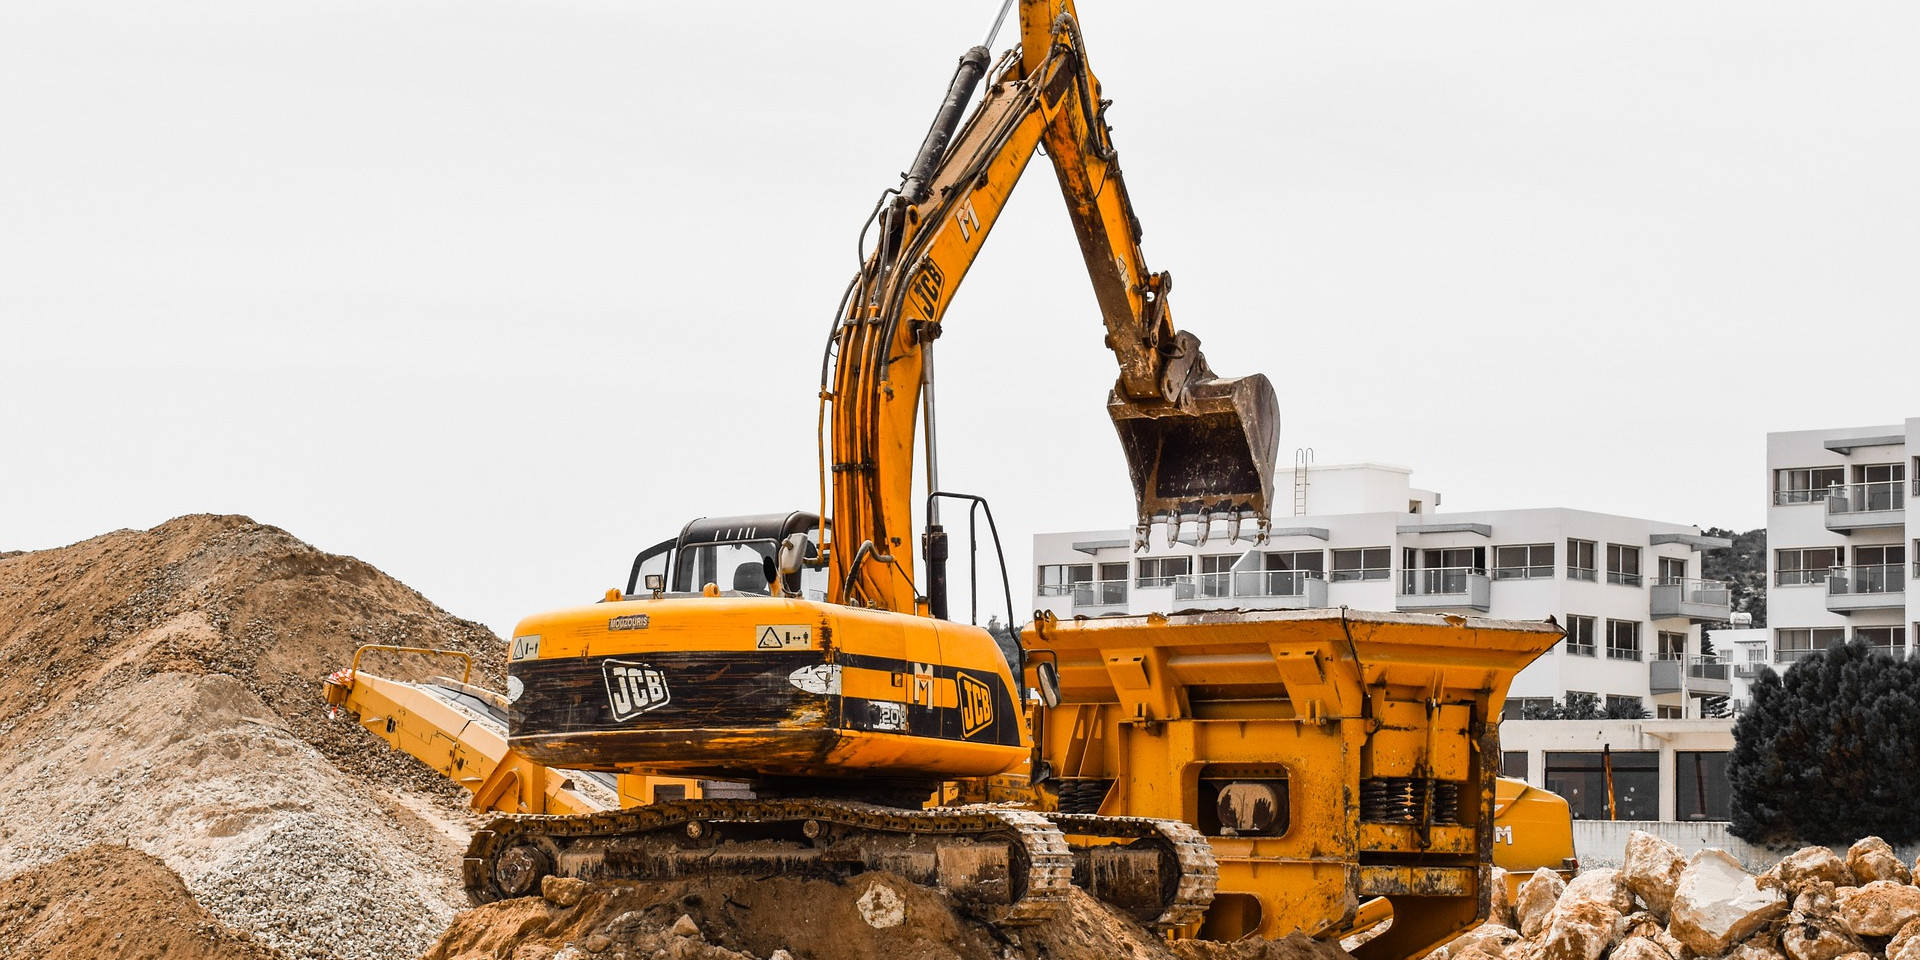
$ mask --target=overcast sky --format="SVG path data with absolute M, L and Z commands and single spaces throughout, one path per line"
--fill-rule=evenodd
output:
M 454 612 L 506 632 L 525 613 L 594 599 L 623 579 L 633 553 L 698 516 L 816 507 L 815 399 L 821 349 L 869 207 L 911 159 L 958 55 L 985 35 L 996 0 L 954 2 L 122 2 L 3 0 L 0 20 L 0 549 L 43 549 L 192 512 L 241 513 L 381 567 Z M 1766 431 L 1891 423 L 1920 414 L 1912 361 L 1920 354 L 1920 6 L 1907 2 L 1213 3 L 1084 0 L 1079 9 L 1153 267 L 1174 272 L 1173 310 L 1222 374 L 1267 373 L 1283 406 L 1282 463 L 1309 446 L 1320 464 L 1368 460 L 1405 465 L 1452 510 L 1565 507 L 1743 529 L 1764 524 Z M 1115 370 L 1056 184 L 1038 158 L 954 304 L 940 348 L 943 486 L 989 496 L 1009 543 L 1019 595 L 1034 532 L 1128 526 L 1131 496 L 1103 401 Z

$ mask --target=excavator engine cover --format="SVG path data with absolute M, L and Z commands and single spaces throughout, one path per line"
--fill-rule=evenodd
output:
M 1189 380 L 1181 403 L 1131 401 L 1116 389 L 1107 403 L 1126 457 L 1142 525 L 1162 516 L 1174 521 L 1197 515 L 1202 521 L 1222 513 L 1232 520 L 1252 514 L 1264 525 L 1270 511 L 1280 419 L 1274 391 L 1265 375 L 1256 374 L 1234 378 L 1206 378 Z

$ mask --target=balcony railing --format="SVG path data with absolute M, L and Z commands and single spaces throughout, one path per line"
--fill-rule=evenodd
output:
M 1230 601 L 1241 604 L 1286 608 L 1326 606 L 1326 581 L 1321 571 L 1275 571 L 1257 570 L 1180 576 L 1172 579 L 1175 600 L 1179 602 Z
M 1760 662 L 1744 662 L 1733 665 L 1733 675 L 1738 678 L 1750 680 L 1757 678 L 1768 664 Z
M 1865 565 L 1831 567 L 1826 583 L 1829 595 L 1902 593 L 1905 588 L 1904 564 L 1869 564 Z
M 1658 694 L 1684 691 L 1693 696 L 1723 696 L 1729 694 L 1731 687 L 1729 675 L 1738 672 L 1736 666 L 1720 661 L 1718 657 L 1691 657 L 1684 661 L 1659 659 L 1649 663 L 1649 684 L 1651 693 Z M 1740 668 L 1759 664 L 1741 664 Z
M 1470 608 L 1483 613 L 1490 607 L 1490 579 L 1485 569 L 1470 567 L 1441 567 L 1402 571 L 1399 605 L 1401 609 L 1423 609 Z
M 1833 490 L 1838 489 L 1840 485 L 1831 485 L 1809 489 L 1798 489 L 1776 490 L 1774 494 L 1773 503 L 1777 505 L 1786 505 L 1812 503 L 1825 501 Z
M 1840 530 L 1903 525 L 1906 493 L 1905 481 L 1883 481 L 1836 486 L 1826 499 L 1826 526 L 1830 529 Z
M 1659 619 L 1684 617 L 1695 621 L 1718 621 L 1727 619 L 1730 612 L 1730 585 L 1724 581 L 1688 578 L 1667 578 L 1657 582 L 1650 590 L 1649 610 L 1651 618 Z
M 1092 581 L 1071 584 L 1074 607 L 1102 607 L 1125 606 L 1128 601 L 1130 581 L 1126 580 L 1109 580 L 1105 581 Z
M 1826 605 L 1830 611 L 1843 612 L 1866 609 L 1899 608 L 1904 606 L 1904 594 L 1906 582 L 1906 565 L 1902 563 L 1846 566 L 1830 568 L 1826 583 L 1827 590 Z

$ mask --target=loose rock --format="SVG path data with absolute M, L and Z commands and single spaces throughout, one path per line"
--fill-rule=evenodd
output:
M 1677 885 L 1673 901 L 1669 931 L 1683 946 L 1701 956 L 1718 956 L 1788 910 L 1788 904 L 1778 889 L 1761 889 L 1730 855 L 1716 849 L 1702 850 L 1692 858 Z
M 1845 889 L 1838 899 L 1837 912 L 1841 921 L 1849 932 L 1858 937 L 1873 937 L 1892 936 L 1920 917 L 1920 889 L 1897 881 L 1877 880 L 1862 887 Z
M 577 905 L 590 888 L 588 882 L 581 879 L 548 875 L 541 880 L 541 895 L 550 902 L 561 907 L 571 907 Z
M 1542 960 L 1596 960 L 1612 945 L 1621 918 L 1619 912 L 1606 903 L 1595 899 L 1579 899 L 1559 904 L 1552 912 L 1552 919 L 1542 942 Z
M 1848 850 L 1846 862 L 1860 885 L 1882 880 L 1895 881 L 1903 884 L 1912 883 L 1912 874 L 1894 853 L 1890 845 L 1880 837 L 1867 837 L 1856 842 Z
M 1554 871 L 1543 867 L 1521 885 L 1514 910 L 1521 934 L 1530 939 L 1537 937 L 1547 927 L 1550 915 L 1566 885 Z
M 1629 836 L 1622 872 L 1627 888 L 1656 916 L 1663 922 L 1668 918 L 1674 891 L 1687 862 L 1678 846 L 1644 831 L 1633 831 Z
M 1761 886 L 1777 886 L 1789 896 L 1795 896 L 1808 882 L 1823 881 L 1838 887 L 1856 885 L 1856 881 L 1847 863 L 1829 849 L 1821 846 L 1808 846 L 1783 859 L 1762 876 Z
M 1860 951 L 1863 946 L 1835 922 L 1794 914 L 1789 919 L 1780 935 L 1782 950 L 1793 960 L 1834 960 L 1843 955 Z

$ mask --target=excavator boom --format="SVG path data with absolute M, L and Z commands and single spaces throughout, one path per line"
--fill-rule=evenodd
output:
M 1107 404 L 1134 487 L 1140 536 L 1157 519 L 1179 524 L 1223 519 L 1236 537 L 1242 520 L 1253 520 L 1263 533 L 1270 514 L 1279 417 L 1274 391 L 1264 375 L 1216 378 L 1194 335 L 1172 325 L 1169 275 L 1147 266 L 1140 232 L 1071 2 L 1020 0 L 1022 46 L 989 70 L 987 49 L 976 46 L 963 55 L 941 108 L 897 195 L 881 214 L 878 244 L 853 284 L 834 346 L 837 362 L 822 395 L 829 404 L 834 583 L 848 588 L 832 597 L 911 613 L 915 596 L 912 551 L 890 549 L 911 542 L 913 458 L 933 350 L 948 306 L 1037 148 L 1044 146 L 1059 181 L 1119 373 Z M 984 76 L 989 86 L 963 125 L 959 110 Z

